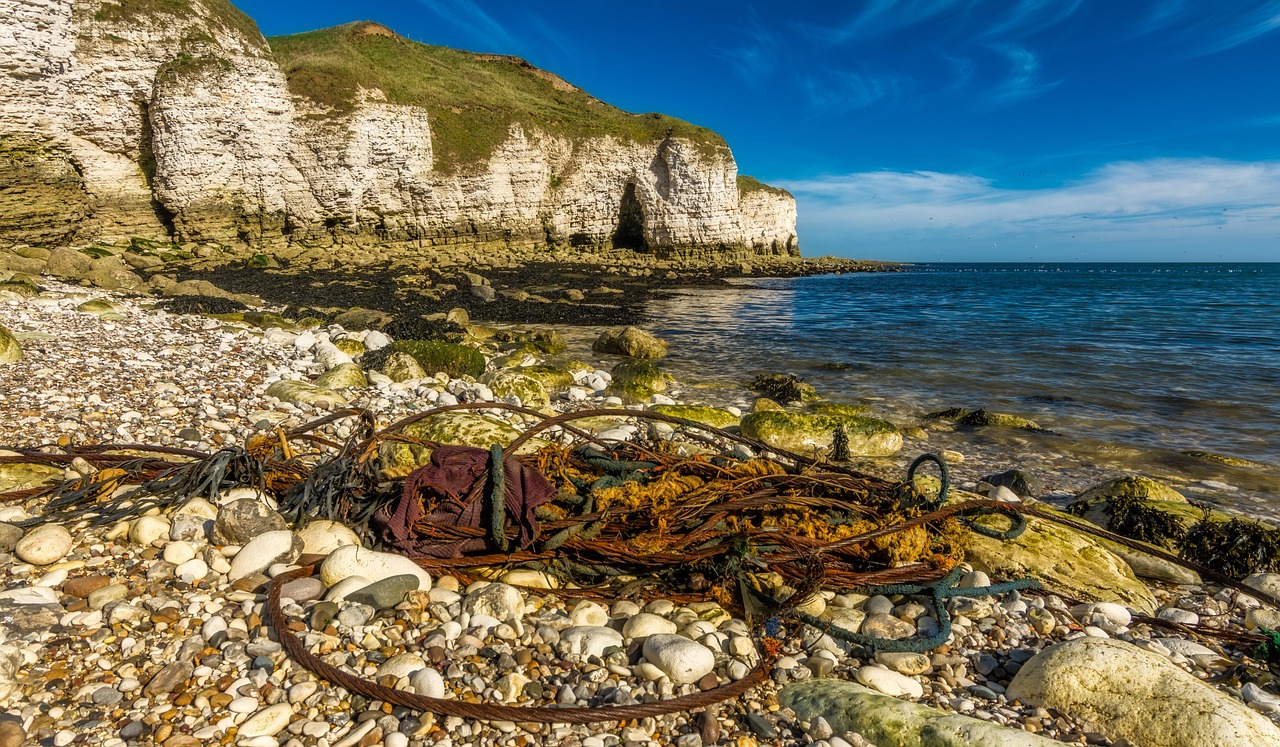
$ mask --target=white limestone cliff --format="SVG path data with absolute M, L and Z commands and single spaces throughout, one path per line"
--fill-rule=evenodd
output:
M 365 89 L 350 111 L 335 111 L 291 93 L 281 68 L 252 22 L 223 0 L 134 0 L 126 6 L 104 0 L 0 0 L 0 244 L 58 244 L 139 237 L 259 245 L 304 241 L 314 244 L 387 242 L 426 246 L 623 246 L 664 254 L 727 255 L 796 254 L 795 203 L 788 193 L 758 186 L 739 194 L 737 167 L 727 148 L 706 148 L 675 135 L 638 141 L 612 137 L 568 138 L 517 121 L 488 159 L 461 169 L 439 168 L 428 103 L 424 106 L 391 103 L 378 88 Z M 567 83 L 537 70 L 557 87 Z M 389 33 L 369 23 L 369 33 Z

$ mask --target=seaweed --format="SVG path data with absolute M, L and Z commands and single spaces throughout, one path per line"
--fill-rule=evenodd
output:
M 770 398 L 782 402 L 801 401 L 815 399 L 817 394 L 812 386 L 803 382 L 800 378 L 790 374 L 765 374 L 756 377 L 750 386 L 752 390 L 761 393 Z
M 1188 529 L 1177 547 L 1183 558 L 1238 579 L 1257 572 L 1280 570 L 1280 530 L 1270 528 L 1260 523 L 1234 519 L 1225 522 L 1212 520 L 1207 506 L 1200 506 L 1205 512 L 1202 520 Z

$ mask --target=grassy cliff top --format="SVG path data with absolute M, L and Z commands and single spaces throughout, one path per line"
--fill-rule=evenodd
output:
M 628 142 L 652 142 L 670 135 L 693 141 L 703 153 L 728 152 L 723 138 L 711 131 L 662 114 L 631 114 L 600 101 L 557 77 L 514 57 L 478 54 L 408 41 L 376 23 L 359 22 L 328 29 L 267 39 L 286 76 L 291 92 L 342 113 L 353 109 L 359 88 L 379 88 L 391 103 L 419 105 L 426 109 L 431 120 L 437 170 L 452 172 L 484 161 L 506 137 L 514 122 L 571 139 L 611 136 Z
M 739 174 L 737 177 L 737 185 L 739 192 L 740 198 L 754 192 L 759 191 L 780 196 L 793 197 L 788 191 L 782 188 L 769 185 L 764 183 L 753 177 Z

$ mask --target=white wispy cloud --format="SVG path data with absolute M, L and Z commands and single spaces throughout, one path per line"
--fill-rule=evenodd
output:
M 845 71 L 827 71 L 822 73 L 806 76 L 803 80 L 804 89 L 814 109 L 822 112 L 839 111 L 851 111 L 883 103 L 897 103 L 909 97 L 916 86 L 915 81 L 909 76 L 901 74 L 863 74 Z
M 1112 246 L 1164 240 L 1268 241 L 1280 248 L 1280 161 L 1244 162 L 1209 159 L 1160 159 L 1110 164 L 1062 186 L 1036 189 L 1009 189 L 977 175 L 930 172 L 865 172 L 780 183 L 797 196 L 803 236 L 825 243 L 842 238 L 914 247 L 978 240 L 996 244 L 1013 241 L 1021 246 L 1062 244 L 1066 241 L 1103 241 Z
M 1000 83 L 985 92 L 986 102 L 993 104 L 1002 104 L 1042 93 L 1056 86 L 1059 82 L 1047 82 L 1040 79 L 1040 61 L 1037 55 L 1020 44 L 997 45 L 994 50 L 1005 57 L 1009 66 L 1007 75 Z
M 455 27 L 485 47 L 473 51 L 513 54 L 524 48 L 521 41 L 501 23 L 488 14 L 472 0 L 417 0 L 420 5 L 447 23 Z
M 1190 2 L 1186 0 L 1157 0 L 1135 30 L 1136 35 L 1156 33 L 1168 34 L 1188 56 L 1198 56 L 1216 53 L 1248 43 L 1280 28 L 1280 0 L 1216 0 L 1212 2 Z

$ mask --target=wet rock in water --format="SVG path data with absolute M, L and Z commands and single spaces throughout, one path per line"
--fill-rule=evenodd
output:
M 328 370 L 315 380 L 315 386 L 332 391 L 340 389 L 360 389 L 368 386 L 368 381 L 360 367 L 354 363 L 342 363 Z
M 320 570 L 320 577 L 328 586 L 332 586 L 342 580 L 354 576 L 362 577 L 370 582 L 374 582 L 400 575 L 414 575 L 419 581 L 418 589 L 425 591 L 431 588 L 431 577 L 415 563 L 406 557 L 390 553 L 377 552 L 357 546 L 344 546 L 333 551 L 322 564 Z
M 497 371 L 485 376 L 482 380 L 492 391 L 496 397 L 517 397 L 523 406 L 533 408 L 544 407 L 550 403 L 550 398 L 546 389 L 540 382 L 533 378 L 525 375 L 518 369 Z
M 649 360 L 626 360 L 618 363 L 610 371 L 613 386 L 611 390 L 621 392 L 634 389 L 648 391 L 654 393 L 665 392 L 670 384 L 674 379 Z
M 217 545 L 244 545 L 254 538 L 264 533 L 286 529 L 287 525 L 283 517 L 259 500 L 251 498 L 243 498 L 226 503 L 219 509 L 213 527 L 212 538 Z
M 762 411 L 750 413 L 742 418 L 741 427 L 743 436 L 763 441 L 770 446 L 803 454 L 830 450 L 837 428 L 843 429 L 847 437 L 848 453 L 852 456 L 891 456 L 902 448 L 902 435 L 892 424 L 880 419 L 857 416 L 842 416 L 812 415 L 799 413 Z
M 1030 419 L 1013 414 L 979 409 L 965 414 L 954 421 L 957 425 L 967 427 L 984 427 L 991 426 L 1013 428 L 1041 432 L 1048 431 Z
M 633 358 L 654 360 L 666 357 L 668 353 L 668 344 L 659 338 L 639 328 L 628 326 L 621 330 L 610 330 L 603 333 L 593 342 L 593 351 L 598 353 L 622 355 Z
M 1042 481 L 1033 475 L 1018 469 L 1011 469 L 1004 472 L 983 477 L 981 481 L 996 487 L 1005 487 L 1012 491 L 1018 496 L 1026 498 L 1037 498 L 1044 493 L 1044 487 Z
M 1077 496 L 1076 501 L 1086 503 L 1091 505 L 1098 501 L 1109 501 L 1116 498 L 1134 498 L 1146 501 L 1168 501 L 1187 504 L 1187 500 L 1182 494 L 1170 487 L 1153 479 L 1141 476 L 1131 475 L 1106 481 L 1092 487 Z
M 56 524 L 45 524 L 31 530 L 16 543 L 14 551 L 18 558 L 25 562 L 39 566 L 52 564 L 60 560 L 69 553 L 74 544 L 73 536 L 66 528 Z
M 375 582 L 348 594 L 346 598 L 348 602 L 366 605 L 376 610 L 390 609 L 403 601 L 408 593 L 419 589 L 420 581 L 418 576 L 411 574 L 402 574 L 389 577 Z
M 1180 747 L 1184 745 L 1280 745 L 1280 728 L 1241 702 L 1198 680 L 1163 656 L 1115 639 L 1086 637 L 1050 646 L 1023 665 L 1008 687 L 1008 697 L 1035 706 L 1059 711 L 1071 717 L 1095 724 L 1108 737 L 1150 747 Z
M 714 669 L 715 659 L 713 652 L 704 645 L 679 635 L 669 634 L 654 634 L 646 638 L 643 647 L 644 658 L 663 672 L 676 684 L 685 684 L 697 682 Z
M 656 405 L 650 408 L 651 412 L 668 416 L 680 418 L 722 429 L 737 425 L 740 421 L 740 417 L 726 410 L 711 407 L 684 405 Z
M 802 381 L 796 376 L 788 374 L 766 374 L 755 377 L 750 388 L 777 402 L 792 402 L 812 400 L 817 398 L 817 394 L 812 386 Z
M 10 331 L 4 327 L 0 325 L 0 364 L 14 363 L 24 358 L 24 352 L 20 344 Z
M 274 397 L 283 402 L 310 404 L 327 407 L 347 404 L 347 400 L 341 395 L 333 391 L 308 382 L 293 380 L 281 380 L 270 385 L 265 392 L 268 396 Z
M 778 695 L 779 703 L 794 710 L 799 721 L 816 721 L 820 718 L 836 733 L 856 732 L 875 744 L 894 745 L 898 747 L 1052 747 L 1060 742 L 979 719 L 968 717 L 897 699 L 852 682 L 829 679 L 813 679 L 786 686 Z

